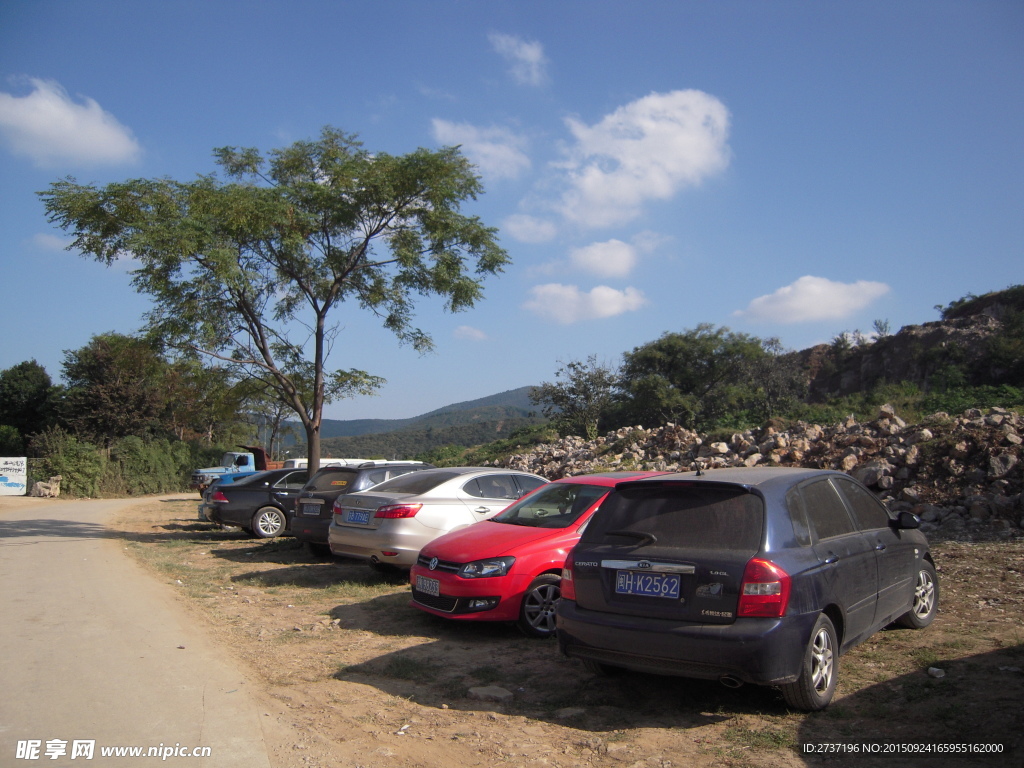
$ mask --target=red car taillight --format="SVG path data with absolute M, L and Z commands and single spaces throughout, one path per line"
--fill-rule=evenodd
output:
M 210 497 L 210 501 L 216 503 L 226 503 L 230 500 L 220 491 L 215 491 Z
M 405 505 L 392 505 L 380 507 L 376 512 L 374 518 L 397 519 L 414 517 L 422 507 L 422 504 L 409 504 Z
M 567 560 L 562 571 L 562 578 L 560 584 L 560 598 L 575 601 L 576 597 L 572 566 L 573 568 L 573 564 L 571 560 Z
M 740 588 L 740 595 L 737 610 L 737 617 L 782 617 L 787 610 L 791 587 L 791 577 L 781 568 L 768 560 L 753 558 L 747 563 Z

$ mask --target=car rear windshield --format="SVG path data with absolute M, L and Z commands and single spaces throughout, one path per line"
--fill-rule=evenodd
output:
M 319 471 L 313 476 L 310 482 L 312 491 L 321 492 L 349 490 L 357 475 L 357 471 L 353 469 L 327 468 Z
M 703 483 L 676 483 L 672 484 L 641 484 L 619 488 L 606 499 L 590 523 L 583 537 L 587 544 L 624 544 L 665 546 L 704 550 L 758 550 L 761 542 L 764 512 L 762 499 L 740 487 Z
M 496 522 L 535 527 L 552 528 L 564 528 L 574 522 L 610 489 L 604 486 L 578 484 L 574 483 L 552 483 L 517 502 L 492 519 Z
M 373 487 L 373 492 L 392 492 L 418 495 L 431 490 L 445 482 L 459 476 L 458 472 L 443 472 L 417 471 L 399 476 Z

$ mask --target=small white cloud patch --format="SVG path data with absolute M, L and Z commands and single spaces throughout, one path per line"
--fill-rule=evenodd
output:
M 475 341 L 485 341 L 488 337 L 483 331 L 467 325 L 458 326 L 454 331 L 454 335 L 456 339 Z
M 548 220 L 524 214 L 515 214 L 508 217 L 503 221 L 502 230 L 518 241 L 528 243 L 541 243 L 551 241 L 557 234 L 557 228 L 555 224 Z
M 535 41 L 527 41 L 513 35 L 494 33 L 488 38 L 494 50 L 502 56 L 511 66 L 510 70 L 513 77 L 519 84 L 534 86 L 538 86 L 544 83 L 546 78 L 547 59 L 544 54 L 542 45 Z
M 867 306 L 873 301 L 889 292 L 890 287 L 884 283 L 860 280 L 854 283 L 842 283 L 815 276 L 803 276 L 790 285 L 780 288 L 773 293 L 753 299 L 745 310 L 737 311 L 734 315 L 764 321 L 783 323 L 793 323 L 843 319 Z
M 585 320 L 602 319 L 637 310 L 646 304 L 647 300 L 642 291 L 629 287 L 621 291 L 605 286 L 598 286 L 588 292 L 582 291 L 578 286 L 553 283 L 533 287 L 530 292 L 531 298 L 522 306 L 542 317 L 563 324 L 569 324 Z
M 83 103 L 75 103 L 57 82 L 33 78 L 29 80 L 34 90 L 26 96 L 20 97 L 0 92 L 0 133 L 13 152 L 31 158 L 38 166 L 51 167 L 65 163 L 93 166 L 134 162 L 140 157 L 141 149 L 132 132 L 91 98 L 84 98 Z
M 571 250 L 570 259 L 573 265 L 586 271 L 605 277 L 623 277 L 629 274 L 635 266 L 638 257 L 637 248 L 616 238 L 608 241 L 595 243 Z
M 568 172 L 569 189 L 562 196 L 559 209 L 566 219 L 585 227 L 607 227 L 631 221 L 642 213 L 642 206 L 648 201 L 669 199 L 683 188 L 696 185 L 725 168 L 729 161 L 728 138 L 729 112 L 720 101 L 707 93 L 695 90 L 678 90 L 667 93 L 654 93 L 621 107 L 591 127 L 573 118 L 565 122 L 577 142 L 567 149 L 568 159 L 560 165 Z
M 483 175 L 495 178 L 515 178 L 531 167 L 531 162 L 524 150 L 526 143 L 525 139 L 504 128 L 498 127 L 480 128 L 467 123 L 455 123 L 440 119 L 433 119 L 432 124 L 433 137 L 439 142 L 446 145 L 460 145 L 464 153 L 480 170 Z

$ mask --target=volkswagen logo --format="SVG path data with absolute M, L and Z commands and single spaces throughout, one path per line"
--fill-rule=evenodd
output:
M 433 557 L 429 562 L 428 566 L 430 571 L 434 571 L 437 566 L 439 561 L 437 557 Z

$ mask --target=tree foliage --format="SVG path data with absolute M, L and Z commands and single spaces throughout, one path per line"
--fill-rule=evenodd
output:
M 613 392 L 618 380 L 617 372 L 607 365 L 598 364 L 596 355 L 590 355 L 586 362 L 575 360 L 562 364 L 556 372 L 556 382 L 544 382 L 531 392 L 530 398 L 533 403 L 542 405 L 542 412 L 565 434 L 577 434 L 592 440 L 598 436 L 599 422 L 608 410 L 612 400 Z
M 223 147 L 214 152 L 226 180 L 209 175 L 185 182 L 168 179 L 137 179 L 96 188 L 65 178 L 41 193 L 50 220 L 74 234 L 73 248 L 109 264 L 126 253 L 135 257 L 134 285 L 155 300 L 147 321 L 151 331 L 174 346 L 219 358 L 246 377 L 259 379 L 296 413 L 305 427 L 311 468 L 317 467 L 323 405 L 331 399 L 375 390 L 383 381 L 363 371 L 327 369 L 326 363 L 337 331 L 332 312 L 348 302 L 377 315 L 399 340 L 425 351 L 432 339 L 412 322 L 415 295 L 439 295 L 450 312 L 468 308 L 482 297 L 482 277 L 501 271 L 509 257 L 497 244 L 495 230 L 460 212 L 461 204 L 483 191 L 478 177 L 457 148 L 421 149 L 402 156 L 367 152 L 352 135 L 327 127 L 317 141 L 301 141 L 263 156 L 256 148 Z
M 26 437 L 42 430 L 53 422 L 53 403 L 55 388 L 45 369 L 33 359 L 0 371 L 0 425 L 7 426 L 5 442 L 9 450 L 19 443 Z M 17 453 L 23 453 L 25 446 L 17 447 Z

